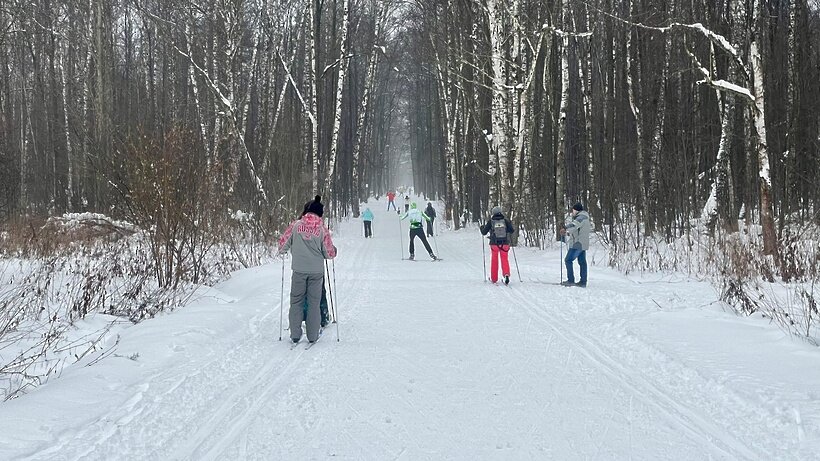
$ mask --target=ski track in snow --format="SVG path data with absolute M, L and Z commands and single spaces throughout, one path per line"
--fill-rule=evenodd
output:
M 812 395 L 786 389 L 766 400 L 741 385 L 755 379 L 739 375 L 740 385 L 714 378 L 696 365 L 714 360 L 708 356 L 685 362 L 642 334 L 637 323 L 654 310 L 654 299 L 683 306 L 710 299 L 710 295 L 658 281 L 656 291 L 610 270 L 590 265 L 590 288 L 561 287 L 546 282 L 559 260 L 519 247 L 518 261 L 528 280 L 519 284 L 513 259 L 510 288 L 483 281 L 476 229 L 442 233 L 430 243 L 445 260 L 439 264 L 410 264 L 397 258 L 399 224 L 395 213 L 383 211 L 386 203 L 370 203 L 375 215 L 373 239 L 362 239 L 359 220 L 341 224 L 334 237 L 340 250 L 333 294 L 340 323 L 330 325 L 314 348 L 290 347 L 287 330 L 279 340 L 281 262 L 238 275 L 222 287 L 238 298 L 222 311 L 235 314 L 237 330 L 224 331 L 206 319 L 164 340 L 174 353 L 165 365 L 148 368 L 141 380 L 122 393 L 120 403 L 65 423 L 48 439 L 19 444 L 9 457 L 34 460 L 183 459 L 327 459 L 811 459 L 818 444 L 818 405 L 798 407 L 780 400 L 790 392 L 809 403 Z M 287 269 L 284 308 L 289 307 Z M 188 342 L 204 336 L 207 342 Z

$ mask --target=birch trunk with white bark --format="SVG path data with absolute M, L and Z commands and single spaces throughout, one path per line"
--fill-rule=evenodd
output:
M 750 62 L 752 75 L 754 82 L 754 124 L 757 136 L 756 147 L 759 169 L 759 186 L 761 213 L 761 223 L 763 230 L 764 254 L 773 256 L 775 262 L 779 264 L 777 241 L 771 195 L 772 185 L 770 170 L 765 120 L 765 94 L 763 76 L 763 64 L 759 44 L 764 33 L 760 24 L 761 0 L 753 0 L 752 27 L 752 32 L 750 36 Z
M 591 44 L 592 36 L 586 38 L 588 42 L 585 50 L 582 54 L 580 46 L 577 53 L 577 64 L 581 74 L 581 89 L 583 100 L 585 127 L 586 132 L 585 137 L 586 142 L 585 144 L 587 167 L 587 186 L 585 192 L 585 202 L 590 211 L 599 209 L 597 201 L 595 181 L 594 158 L 593 129 L 592 120 L 593 116 L 592 101 L 592 79 Z M 590 31 L 589 15 L 588 11 L 585 18 L 585 26 L 587 31 Z
M 566 149 L 567 123 L 567 115 L 569 100 L 569 36 L 565 33 L 561 33 L 561 97 L 558 124 L 558 142 L 555 163 L 556 167 L 555 176 L 555 201 L 554 208 L 556 223 L 556 237 L 559 227 L 563 224 L 567 208 L 566 204 L 565 181 Z M 568 24 L 569 16 L 568 0 L 564 0 L 562 8 L 562 25 Z
M 343 0 L 343 7 L 342 32 L 340 41 L 339 68 L 336 89 L 334 120 L 328 161 L 326 181 L 328 185 L 327 191 L 328 199 L 335 204 L 337 201 L 334 196 L 334 191 L 337 186 L 336 181 L 336 168 L 338 148 L 338 142 L 342 116 L 342 106 L 344 91 L 344 87 L 348 64 L 347 49 L 347 43 L 349 19 L 349 0 Z
M 508 102 L 506 66 L 504 56 L 504 12 L 505 6 L 503 0 L 488 0 L 488 23 L 490 35 L 492 59 L 492 107 L 491 111 L 492 133 L 492 148 L 490 153 L 489 172 L 491 176 L 490 193 L 489 201 L 491 206 L 504 203 L 509 193 L 508 185 L 504 178 L 508 178 L 508 164 L 506 117 Z

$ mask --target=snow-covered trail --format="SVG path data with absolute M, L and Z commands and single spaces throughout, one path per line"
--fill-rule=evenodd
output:
M 820 409 L 808 380 L 820 379 L 816 370 L 801 376 L 759 376 L 760 370 L 714 345 L 691 346 L 686 335 L 670 332 L 659 339 L 650 332 L 669 327 L 655 312 L 673 315 L 715 299 L 705 285 L 681 280 L 636 281 L 604 268 L 591 267 L 589 289 L 566 288 L 546 283 L 558 281 L 558 253 L 517 249 L 523 283 L 519 283 L 514 264 L 511 287 L 484 282 L 478 231 L 442 232 L 433 243 L 444 262 L 429 262 L 425 252 L 417 249 L 418 262 L 399 260 L 399 222 L 394 212 L 384 212 L 384 203 L 370 203 L 375 215 L 373 239 L 363 239 L 359 221 L 342 224 L 335 238 L 340 251 L 335 263 L 340 343 L 334 324 L 313 349 L 290 348 L 286 331 L 279 343 L 280 264 L 243 271 L 220 287 L 220 298 L 140 325 L 120 347 L 145 355 L 149 364 L 98 364 L 64 378 L 6 406 L 15 415 L 44 408 L 48 397 L 70 396 L 64 410 L 86 408 L 87 412 L 70 421 L 58 417 L 17 421 L 39 429 L 8 446 L 9 458 L 38 459 L 532 459 L 810 459 L 817 450 Z M 98 387 L 100 403 L 78 391 L 61 394 L 54 389 L 71 385 Z M 779 342 L 776 346 L 799 353 L 816 366 L 820 362 L 813 350 Z M 152 333 L 152 321 L 174 325 Z M 111 367 L 121 385 L 101 375 Z M 408 245 L 406 221 L 402 228 L 404 246 Z M 0 421 L 0 435 L 13 427 Z M 290 276 L 286 271 L 285 305 Z

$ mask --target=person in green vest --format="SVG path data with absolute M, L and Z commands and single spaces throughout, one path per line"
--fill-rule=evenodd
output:
M 408 210 L 400 219 L 403 220 L 409 218 L 410 224 L 410 242 L 409 244 L 410 260 L 414 260 L 414 242 L 416 237 L 420 238 L 431 258 L 434 260 L 438 259 L 432 250 L 426 238 L 423 227 L 423 221 L 431 222 L 431 218 L 423 212 L 417 209 L 416 202 L 411 202 Z

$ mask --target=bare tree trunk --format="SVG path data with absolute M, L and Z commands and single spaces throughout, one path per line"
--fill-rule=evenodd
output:
M 491 176 L 490 193 L 490 204 L 505 204 L 510 193 L 508 181 L 509 175 L 507 144 L 507 123 L 506 119 L 508 104 L 507 80 L 504 43 L 505 39 L 504 14 L 505 6 L 503 0 L 488 0 L 488 23 L 490 35 L 492 56 L 492 108 L 491 112 L 492 128 L 492 148 L 490 156 L 489 172 Z
M 633 42 L 632 35 L 633 33 L 637 35 L 638 31 L 629 31 L 627 34 L 627 41 L 626 74 L 628 94 L 631 109 L 635 122 L 636 137 L 635 164 L 638 188 L 636 212 L 637 210 L 639 220 L 647 201 L 644 177 L 644 173 L 643 120 L 639 104 L 640 98 L 636 85 L 640 85 L 641 81 L 641 61 L 639 52 L 637 49 L 633 51 Z M 633 1 L 629 0 L 629 12 L 633 15 Z M 634 67 L 634 79 L 632 73 Z
M 348 64 L 347 47 L 347 42 L 349 19 L 349 0 L 343 0 L 343 11 L 342 34 L 340 42 L 339 67 L 336 90 L 334 121 L 327 170 L 328 198 L 333 203 L 340 203 L 334 195 L 335 189 L 338 187 L 336 175 L 336 170 L 338 143 L 339 133 L 341 125 L 342 113 L 342 101 L 344 87 Z
M 649 160 L 645 159 L 648 163 L 649 173 L 648 184 L 640 184 L 648 190 L 642 195 L 646 199 L 644 205 L 647 218 L 644 222 L 647 234 L 651 234 L 655 230 L 658 223 L 658 202 L 660 186 L 659 181 L 659 164 L 662 152 L 666 114 L 666 89 L 668 77 L 671 44 L 671 33 L 666 33 L 663 47 L 663 63 L 657 98 L 657 107 Z M 645 167 L 641 166 L 642 172 Z
M 103 160 L 108 160 L 112 150 L 112 125 L 113 93 L 110 69 L 111 58 L 110 54 L 111 26 L 112 22 L 109 17 L 107 2 L 103 0 L 95 0 L 95 35 L 94 39 L 95 47 L 95 61 L 96 75 L 95 88 L 96 92 L 95 97 L 96 148 L 97 154 L 96 168 L 101 169 L 108 164 Z M 98 207 L 103 203 L 107 188 L 105 178 L 97 173 L 94 191 L 95 196 L 94 203 Z
M 592 96 L 592 80 L 591 43 L 592 39 L 591 35 L 588 39 L 585 53 L 581 53 L 580 46 L 577 53 L 577 64 L 581 74 L 581 88 L 583 99 L 585 126 L 586 131 L 585 136 L 586 144 L 585 144 L 587 167 L 587 186 L 585 192 L 585 202 L 590 211 L 598 209 L 597 197 L 595 191 L 596 187 L 595 182 L 593 130 L 592 117 L 593 119 Z M 587 31 L 590 31 L 589 16 L 588 10 L 585 16 L 585 26 Z M 598 215 L 596 211 L 593 215 Z M 586 55 L 586 59 L 582 58 Z
M 196 114 L 198 121 L 198 125 L 200 129 L 200 135 L 202 144 L 204 149 L 208 150 L 207 130 L 205 124 L 201 102 L 200 103 L 199 89 L 194 67 L 192 63 L 189 63 L 188 67 L 188 74 L 194 98 L 194 103 L 196 107 Z M 192 35 L 191 32 L 190 25 L 186 23 L 186 49 L 188 56 L 193 57 L 190 44 Z M 210 165 L 210 157 L 208 157 L 208 165 Z
M 65 177 L 66 181 L 65 186 L 65 192 L 67 209 L 73 212 L 74 195 L 73 197 L 74 187 L 73 179 L 74 174 L 73 165 L 73 151 L 70 132 L 69 117 L 69 108 L 67 99 L 67 91 L 68 81 L 63 60 L 63 53 L 60 53 L 59 60 L 59 70 L 61 85 L 61 97 L 63 112 L 63 123 L 65 143 L 65 156 L 66 166 Z
M 772 256 L 779 265 L 777 239 L 771 195 L 772 185 L 769 163 L 765 119 L 765 93 L 764 89 L 762 56 L 759 47 L 759 43 L 763 33 L 760 23 L 760 16 L 762 0 L 753 0 L 753 30 L 750 36 L 751 41 L 749 49 L 751 69 L 753 76 L 755 105 L 754 112 L 757 143 L 757 152 L 759 168 L 759 178 L 761 217 L 761 224 L 763 229 L 764 249 L 764 254 Z
M 555 192 L 555 205 L 556 233 L 561 225 L 566 214 L 565 176 L 567 132 L 567 113 L 569 101 L 569 36 L 565 31 L 561 36 L 561 96 L 558 125 L 558 143 L 556 151 Z M 562 8 L 562 24 L 569 24 L 569 13 L 568 0 L 564 0 Z
M 319 150 L 318 93 L 319 89 L 318 80 L 318 73 L 319 59 L 317 45 L 319 38 L 320 30 L 318 30 L 319 18 L 321 14 L 317 0 L 308 0 L 311 2 L 310 15 L 311 24 L 310 45 L 310 70 L 309 74 L 311 86 L 311 113 L 315 116 L 312 120 L 312 150 L 311 154 L 312 160 L 312 189 L 315 193 L 319 191 Z

